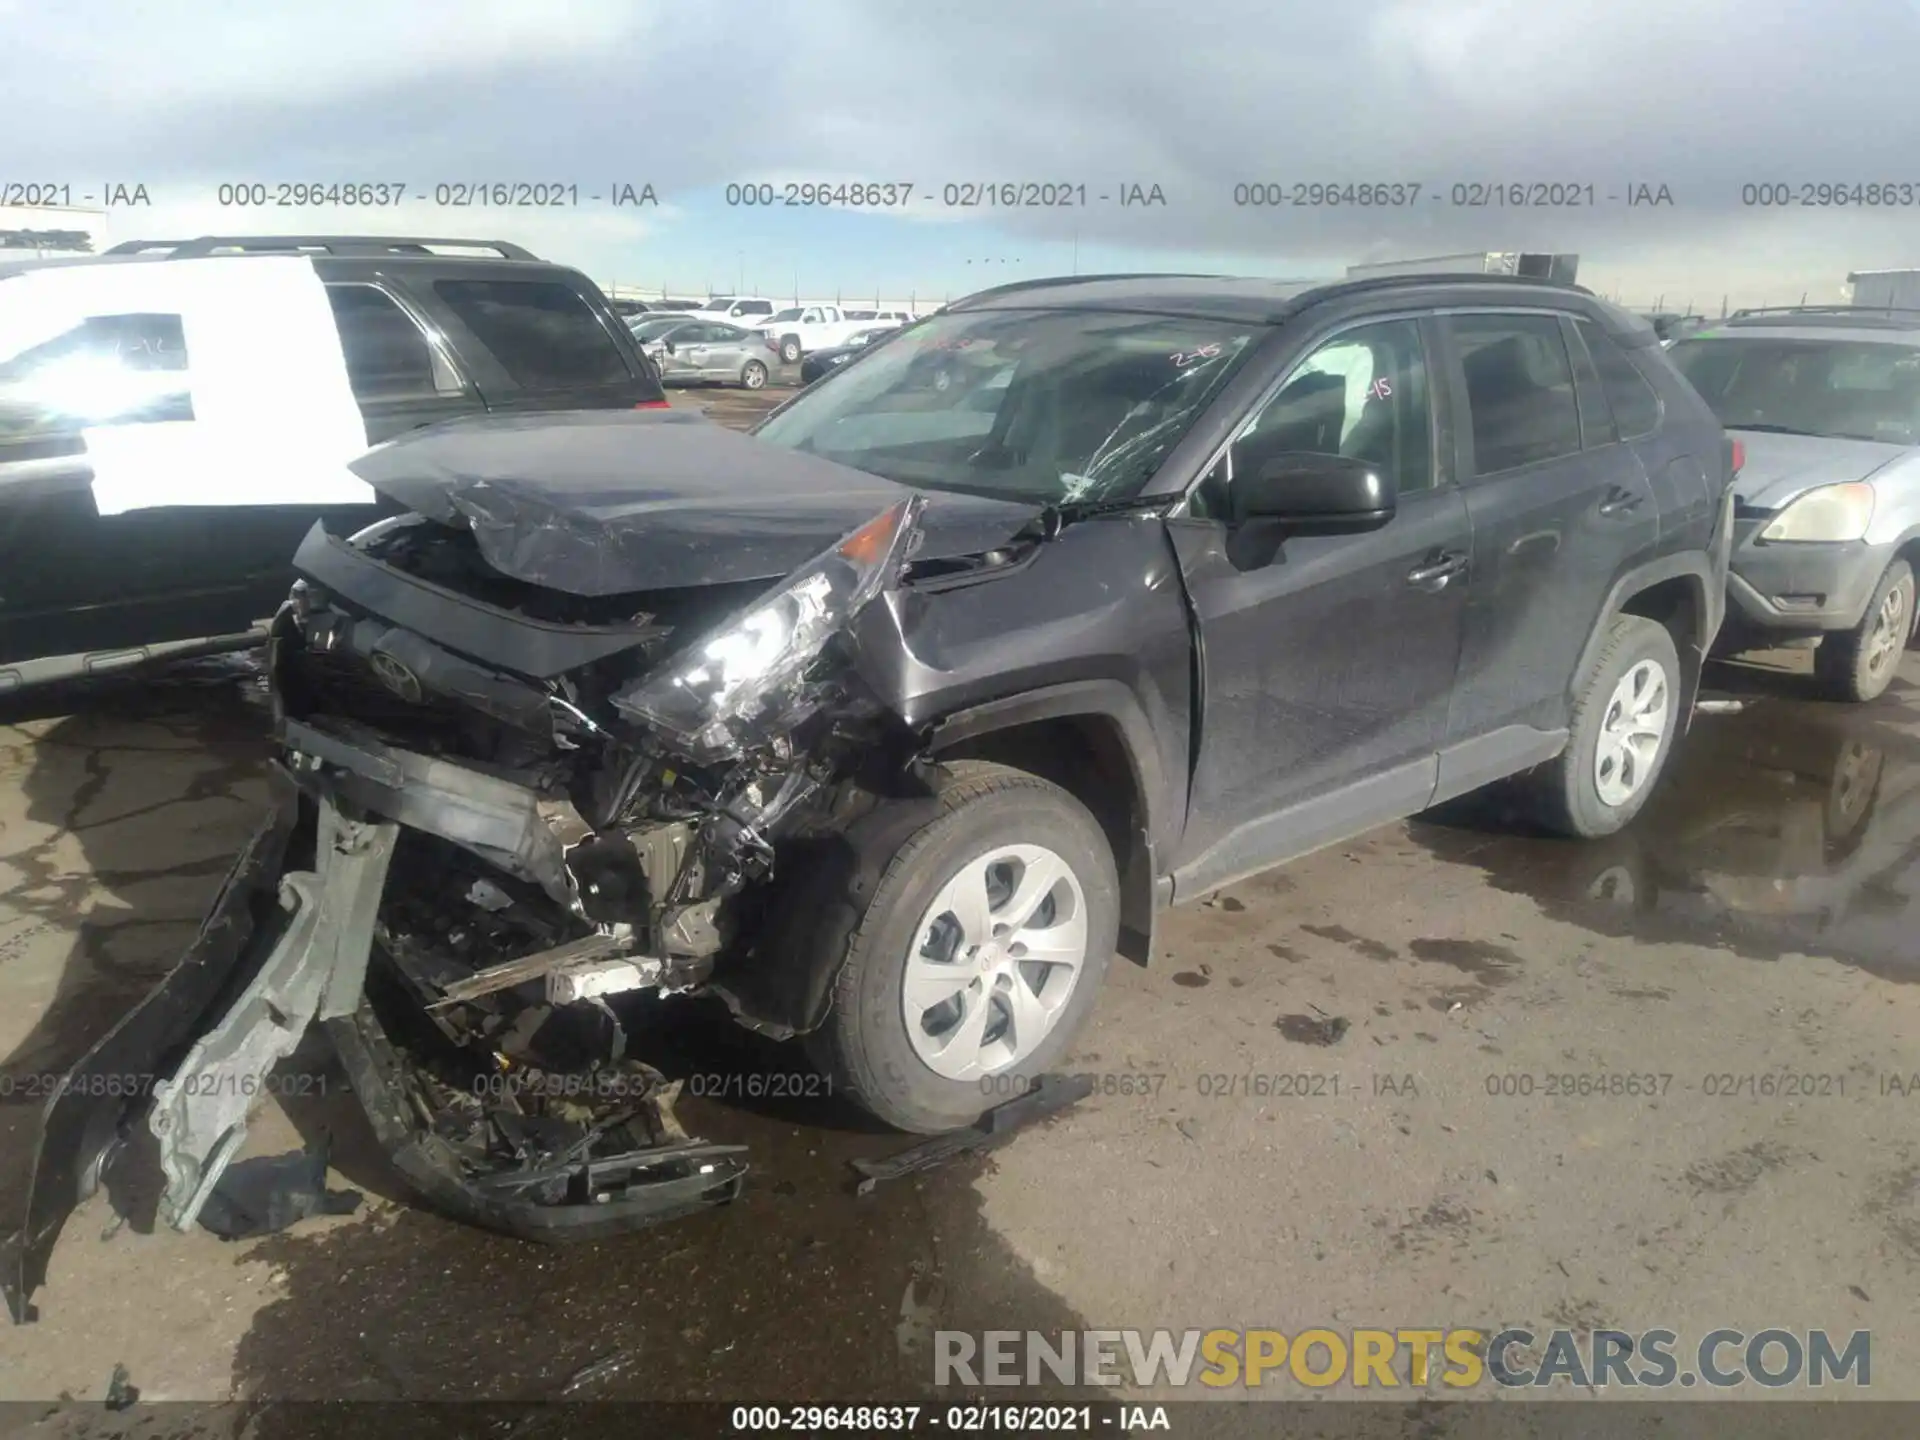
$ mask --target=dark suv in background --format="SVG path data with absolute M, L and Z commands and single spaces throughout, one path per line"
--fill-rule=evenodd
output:
M 356 528 L 382 513 L 374 503 L 322 507 L 272 503 L 269 483 L 278 464 L 271 434 L 256 439 L 260 478 L 180 503 L 102 514 L 85 432 L 156 421 L 207 426 L 233 419 L 232 375 L 211 375 L 198 365 L 180 316 L 140 298 L 142 276 L 188 261 L 244 268 L 266 255 L 307 257 L 324 286 L 334 323 L 324 342 L 338 345 L 367 444 L 458 416 L 666 405 L 656 374 L 599 289 L 578 270 L 544 262 L 514 244 L 406 238 L 272 236 L 128 242 L 97 257 L 29 262 L 0 270 L 0 314 L 17 276 L 59 267 L 81 272 L 100 294 L 78 325 L 0 358 L 0 693 L 171 654 L 202 653 L 257 643 L 292 578 L 289 557 L 318 515 Z M 311 355 L 289 355 L 288 316 L 257 310 L 230 316 L 222 326 L 243 326 L 261 374 L 300 374 Z M 134 408 L 121 403 L 114 388 L 130 379 L 168 381 L 157 401 L 149 386 Z M 283 398 L 291 422 L 305 419 L 298 393 Z M 48 380 L 79 374 L 83 382 L 50 390 Z
M 1116 952 L 1147 963 L 1162 908 L 1509 776 L 1548 826 L 1580 838 L 1614 833 L 1643 807 L 1690 716 L 1703 657 L 1720 626 L 1731 528 L 1732 445 L 1641 322 L 1573 287 L 1522 279 L 1398 277 L 1316 286 L 1156 274 L 1037 282 L 978 294 L 873 346 L 741 435 L 685 414 L 479 419 L 397 439 L 352 467 L 404 513 L 352 536 L 315 527 L 294 558 L 302 581 L 275 622 L 271 668 L 286 762 L 283 804 L 236 866 L 187 963 L 61 1088 L 39 1174 L 90 1174 L 87 1139 L 115 1133 L 94 1073 L 168 1073 L 148 1122 L 171 1180 L 162 1215 L 190 1225 L 264 1066 L 322 1020 L 383 1142 L 422 1195 L 464 1219 L 543 1239 L 607 1233 L 736 1194 L 742 1161 L 685 1137 L 627 1025 L 683 994 L 712 993 L 762 1033 L 803 1037 L 834 1089 L 910 1131 L 954 1129 L 1064 1060 Z M 553 1092 L 608 1101 L 530 1117 L 538 1091 L 497 1083 L 508 1065 L 615 1077 Z M 37 1194 L 25 1255 L 30 1290 L 70 1193 Z M 287 913 L 245 938 L 276 890 Z

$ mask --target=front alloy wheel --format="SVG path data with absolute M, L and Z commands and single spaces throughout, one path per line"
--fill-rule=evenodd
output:
M 1041 845 L 999 846 L 964 863 L 923 914 L 902 987 L 903 1017 L 914 1051 L 930 1070 L 951 1081 L 973 1081 L 1013 1068 L 1037 1051 L 1063 1014 L 1085 964 L 1088 936 L 1086 900 L 1081 883 L 1061 856 Z

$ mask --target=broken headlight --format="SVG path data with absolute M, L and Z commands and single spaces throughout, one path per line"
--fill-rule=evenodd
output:
M 759 714 L 770 700 L 796 683 L 830 640 L 895 577 L 912 547 L 925 497 L 916 495 L 889 508 L 780 583 L 772 592 L 692 644 L 667 665 L 613 700 L 619 711 L 646 724 L 696 759 L 710 761 L 735 757 L 743 751 L 740 724 Z

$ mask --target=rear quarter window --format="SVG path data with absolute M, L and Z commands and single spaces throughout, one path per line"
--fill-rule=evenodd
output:
M 1658 429 L 1662 414 L 1661 402 L 1656 391 L 1640 372 L 1624 349 L 1598 325 L 1585 319 L 1578 319 L 1575 323 L 1597 370 L 1603 390 L 1622 438 L 1628 440 L 1642 438 Z
M 553 281 L 439 280 L 433 285 L 436 294 L 487 349 L 515 382 L 529 391 L 553 391 L 628 383 L 634 378 L 620 349 L 606 331 L 596 310 L 572 287 Z

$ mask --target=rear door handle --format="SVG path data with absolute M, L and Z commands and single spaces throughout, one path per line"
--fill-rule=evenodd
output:
M 1466 552 L 1439 552 L 1410 572 L 1407 578 L 1409 584 L 1434 593 L 1444 590 L 1452 578 L 1465 572 L 1469 563 Z
M 1644 496 L 1617 486 L 1608 491 L 1607 495 L 1598 508 L 1598 514 L 1607 517 L 1628 513 L 1637 509 L 1643 504 Z

